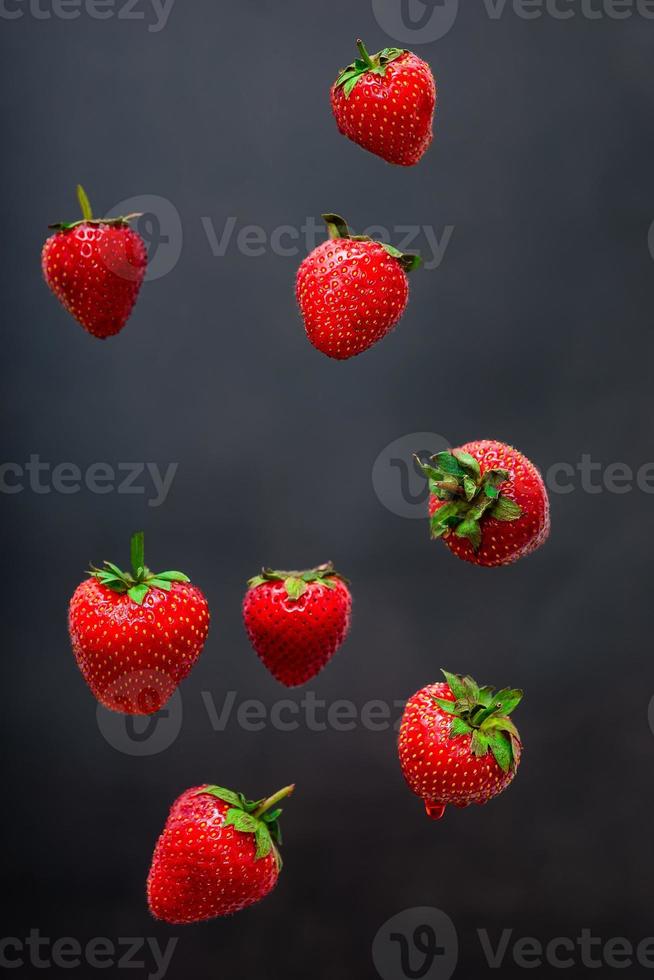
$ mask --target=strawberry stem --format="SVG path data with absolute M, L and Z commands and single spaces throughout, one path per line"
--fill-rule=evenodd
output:
M 260 817 L 279 802 L 292 794 L 295 788 L 295 784 L 290 784 L 262 802 L 253 815 L 256 819 Z
M 349 238 L 350 234 L 347 222 L 340 216 L 336 214 L 323 214 L 322 217 L 326 224 L 330 238 L 334 240 L 342 238 Z
M 134 533 L 131 539 L 130 546 L 130 552 L 132 568 L 134 577 L 137 581 L 141 580 L 145 568 L 144 555 L 144 531 Z
M 375 67 L 375 66 L 368 52 L 364 43 L 361 39 L 357 39 L 356 44 L 362 59 L 365 63 L 369 70 Z
M 93 211 L 88 197 L 84 189 L 81 184 L 77 184 L 77 196 L 84 220 L 85 221 L 93 221 Z

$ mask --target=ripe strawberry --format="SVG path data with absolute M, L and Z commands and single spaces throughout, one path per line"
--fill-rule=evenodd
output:
M 264 664 L 277 680 L 288 687 L 302 685 L 319 673 L 335 654 L 349 632 L 351 615 L 351 596 L 345 581 L 334 569 L 333 564 L 329 563 L 303 573 L 266 570 L 248 582 L 249 587 L 243 602 L 243 612 L 245 627 L 253 647 Z
M 198 660 L 208 634 L 210 616 L 206 599 L 182 572 L 174 571 L 153 574 L 144 564 L 144 539 L 142 532 L 133 535 L 131 543 L 132 575 L 123 572 L 109 561 L 102 570 L 92 568 L 88 579 L 79 585 L 71 600 L 69 608 L 69 630 L 74 654 L 81 672 L 96 698 L 108 709 L 126 714 L 151 715 L 160 710 Z
M 282 865 L 277 845 L 282 844 L 278 819 L 282 812 L 276 805 L 292 793 L 294 786 L 289 786 L 265 800 L 250 803 L 244 796 L 217 786 L 205 785 L 187 790 L 174 803 L 163 831 L 156 845 L 147 883 L 148 902 L 151 913 L 157 918 L 174 925 L 187 924 L 232 914 L 264 898 L 276 885 Z
M 528 459 L 511 447 L 492 439 L 468 443 L 459 449 L 436 454 L 428 464 L 416 460 L 429 480 L 430 494 L 429 509 L 432 539 L 441 538 L 456 556 L 471 563 L 487 567 L 508 565 L 536 550 L 547 540 L 550 530 L 550 509 L 547 491 L 540 473 Z
M 368 349 L 390 332 L 404 313 L 409 295 L 407 273 L 422 265 L 419 255 L 402 253 L 390 245 L 374 241 L 364 236 L 351 237 L 346 222 L 339 215 L 323 215 L 331 237 L 314 250 L 302 263 L 297 273 L 296 294 L 308 338 L 313 346 L 328 356 L 340 360 L 348 359 Z
M 412 792 L 423 799 L 428 815 L 435 820 L 443 816 L 447 803 L 462 808 L 474 803 L 481 805 L 503 792 L 514 779 L 520 762 L 522 747 L 518 731 L 509 716 L 523 698 L 523 692 L 511 688 L 496 692 L 490 687 L 480 688 L 471 677 L 461 677 L 442 671 L 447 682 L 428 686 L 416 693 L 407 703 L 399 734 L 399 756 L 403 774 Z
M 360 58 L 341 72 L 331 90 L 331 106 L 340 132 L 351 140 L 390 163 L 405 166 L 417 165 L 433 141 L 433 118 L 436 105 L 436 85 L 429 65 L 409 51 L 396 48 L 387 48 L 370 57 L 362 41 L 357 40 Z
M 71 223 L 61 223 L 49 226 L 57 232 L 47 240 L 42 251 L 42 270 L 47 285 L 71 315 L 91 334 L 102 339 L 116 334 L 123 328 L 131 313 L 143 281 L 147 265 L 146 249 L 142 238 L 128 226 L 128 221 L 141 216 L 136 214 L 118 218 L 93 219 L 92 208 L 82 187 L 78 185 L 78 195 L 84 219 Z

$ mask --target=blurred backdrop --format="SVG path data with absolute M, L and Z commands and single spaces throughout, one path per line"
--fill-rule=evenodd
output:
M 3 965 L 33 977 L 50 961 L 52 975 L 103 975 L 181 978 L 477 978 L 500 966 L 506 976 L 558 976 L 562 960 L 580 976 L 600 966 L 647 977 L 654 964 L 650 872 L 654 681 L 650 663 L 654 447 L 651 403 L 654 283 L 652 8 L 647 3 L 467 4 L 390 0 L 189 2 L 8 0 L 2 5 L 4 154 L 2 517 L 4 877 Z M 130 533 L 143 527 L 151 567 L 184 569 L 206 593 L 214 616 L 206 651 L 176 700 L 148 727 L 99 713 L 69 651 L 67 602 L 90 561 L 127 562 Z M 285 811 L 285 870 L 272 897 L 233 918 L 174 930 L 151 920 L 143 893 L 151 852 L 175 796 L 207 780 L 259 797 L 293 780 L 298 790 Z M 527 750 L 512 789 L 486 808 L 452 812 L 434 825 L 402 782 L 394 744 L 402 702 L 443 667 L 528 692 L 516 716 Z M 551 491 L 554 531 L 547 547 L 513 568 L 486 571 L 461 563 L 428 537 L 423 486 L 410 465 L 411 452 L 486 437 L 514 443 L 542 469 Z M 382 227 L 395 244 L 423 251 L 427 267 L 411 277 L 411 303 L 399 328 L 369 353 L 345 363 L 331 362 L 309 346 L 294 302 L 294 275 L 302 258 L 319 240 L 322 211 L 340 211 L 358 232 Z M 39 254 L 50 222 L 77 218 L 75 183 L 83 182 L 98 213 L 146 212 L 138 227 L 150 246 L 150 276 L 124 333 L 104 343 L 91 338 L 63 311 L 40 279 Z M 260 566 L 307 567 L 331 559 L 352 580 L 354 628 L 339 656 L 309 688 L 288 693 L 269 676 L 248 645 L 239 612 L 246 581 Z M 337 135 L 327 96 L 338 69 L 353 60 L 358 35 L 371 49 L 405 44 L 431 63 L 440 85 L 436 140 L 418 168 L 396 170 Z M 416 930 L 432 921 L 440 945 L 434 956 L 415 948 Z M 525 936 L 539 940 L 543 954 L 525 954 Z M 123 937 L 141 937 L 130 955 Z

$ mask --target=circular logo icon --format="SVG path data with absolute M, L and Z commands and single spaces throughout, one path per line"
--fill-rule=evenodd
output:
M 182 222 L 178 211 L 170 201 L 162 197 L 154 195 L 140 195 L 124 200 L 110 210 L 107 217 L 115 217 L 132 214 L 141 214 L 131 222 L 132 226 L 144 240 L 148 254 L 148 265 L 144 281 L 151 281 L 162 278 L 174 269 L 181 255 L 183 243 Z
M 409 45 L 431 43 L 444 37 L 454 25 L 458 12 L 459 0 L 372 0 L 373 12 L 378 23 L 384 32 L 397 41 Z
M 99 703 L 96 715 L 99 729 L 106 741 L 115 749 L 125 755 L 144 757 L 158 754 L 169 748 L 175 741 L 181 730 L 183 715 L 181 693 L 177 688 L 162 709 L 153 714 L 125 714 L 109 710 Z M 130 689 L 130 701 L 125 703 L 125 711 L 134 710 L 147 711 L 149 705 L 161 703 L 162 684 L 170 686 L 170 679 L 153 671 L 140 671 L 120 679 L 121 689 Z
M 425 459 L 451 447 L 449 441 L 439 434 L 428 432 L 421 432 L 405 435 L 395 440 L 383 449 L 375 461 L 372 472 L 372 481 L 375 494 L 385 508 L 397 516 L 409 519 L 426 519 L 429 492 L 426 478 L 416 463 L 415 456 Z
M 455 971 L 458 960 L 458 937 L 454 924 L 448 915 L 436 908 L 420 907 L 406 910 L 389 919 L 379 930 L 373 942 L 372 957 L 375 968 L 382 980 L 449 980 Z

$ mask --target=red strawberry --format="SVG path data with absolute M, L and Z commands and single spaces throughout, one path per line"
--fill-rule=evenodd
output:
M 244 796 L 217 786 L 205 785 L 187 790 L 174 803 L 163 831 L 156 845 L 147 883 L 148 902 L 151 913 L 157 918 L 174 925 L 188 924 L 234 913 L 265 898 L 276 885 L 282 865 L 277 845 L 281 844 L 281 834 L 278 821 L 282 811 L 276 805 L 293 792 L 294 786 L 288 786 L 266 800 L 250 802 Z
M 287 572 L 264 569 L 262 574 L 250 580 L 243 604 L 243 612 L 245 627 L 253 647 L 264 664 L 277 680 L 288 687 L 302 685 L 319 673 L 335 654 L 349 632 L 351 616 L 351 596 L 345 581 L 334 569 L 333 564 L 329 563 L 305 572 Z
M 448 803 L 463 808 L 473 803 L 481 805 L 503 792 L 514 779 L 520 762 L 522 747 L 518 731 L 509 717 L 524 695 L 520 690 L 506 689 L 496 692 L 490 687 L 480 688 L 472 678 L 453 675 L 443 671 L 447 683 L 435 683 L 417 692 L 407 703 L 399 734 L 399 755 L 403 774 L 411 790 L 424 801 L 428 815 L 434 819 L 441 819 Z
M 340 132 L 354 142 L 392 164 L 411 166 L 419 162 L 431 144 L 433 137 L 433 118 L 436 105 L 436 85 L 429 65 L 409 51 L 395 48 L 387 48 L 370 57 L 362 41 L 357 40 L 360 58 L 341 72 L 331 90 L 331 105 Z
M 108 709 L 126 714 L 150 715 L 160 710 L 195 664 L 207 638 L 210 617 L 206 599 L 183 573 L 175 571 L 154 574 L 144 565 L 144 541 L 142 532 L 133 536 L 131 544 L 132 574 L 123 572 L 109 561 L 102 570 L 92 569 L 89 578 L 76 589 L 69 606 L 69 632 L 78 666 L 95 697 Z
M 143 281 L 147 265 L 147 252 L 142 238 L 128 226 L 128 221 L 141 215 L 133 215 L 117 218 L 94 219 L 89 201 L 83 189 L 78 186 L 78 195 L 84 220 L 71 223 L 62 223 L 50 226 L 57 232 L 47 240 L 42 251 L 42 270 L 47 285 L 72 316 L 91 334 L 102 339 L 116 334 L 123 328 L 131 313 Z
M 408 302 L 409 292 L 407 273 L 422 265 L 419 255 L 404 254 L 391 246 L 374 241 L 364 236 L 351 237 L 346 222 L 340 216 L 331 214 L 322 216 L 327 223 L 330 238 L 313 251 L 302 263 L 297 273 L 296 294 L 308 338 L 313 346 L 328 356 L 340 360 L 348 359 L 368 349 L 390 332 L 402 316 Z
M 547 540 L 550 530 L 550 509 L 547 491 L 540 473 L 528 459 L 511 447 L 492 439 L 469 443 L 458 449 L 437 454 L 426 464 L 417 460 L 423 471 L 428 477 L 431 495 L 429 505 L 432 539 L 442 538 L 451 551 L 461 559 L 486 567 L 508 565 L 536 550 Z

